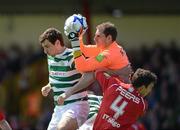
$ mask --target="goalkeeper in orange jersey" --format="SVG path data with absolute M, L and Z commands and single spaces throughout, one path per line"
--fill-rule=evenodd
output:
M 81 72 L 85 72 L 94 71 L 98 69 L 105 69 L 118 70 L 116 71 L 125 82 L 129 82 L 129 76 L 132 72 L 131 68 L 130 63 L 127 56 L 125 51 L 124 50 L 116 41 L 117 34 L 117 30 L 113 23 L 107 22 L 100 24 L 96 27 L 96 32 L 94 38 L 96 45 L 84 45 L 83 42 L 82 37 L 80 36 L 82 31 L 78 31 L 73 27 L 75 27 L 77 22 L 73 22 L 75 23 L 69 21 L 70 19 L 68 18 L 65 23 L 65 25 L 64 29 L 65 33 L 68 37 L 71 42 L 72 47 L 74 51 L 74 56 L 76 68 L 78 70 Z M 84 16 L 81 20 L 85 20 Z M 71 23 L 72 24 L 67 24 L 67 23 Z M 83 30 L 83 26 L 82 24 L 82 28 Z M 84 23 L 84 22 L 85 21 L 81 22 Z

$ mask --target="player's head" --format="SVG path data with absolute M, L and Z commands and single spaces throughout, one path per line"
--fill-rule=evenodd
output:
M 60 31 L 54 28 L 49 28 L 43 32 L 39 37 L 39 41 L 44 50 L 44 54 L 45 53 L 49 55 L 53 56 L 61 52 L 61 51 L 64 47 L 64 41 L 62 35 Z
M 99 24 L 96 28 L 96 32 L 94 38 L 95 43 L 96 41 L 97 46 L 101 47 L 103 48 L 108 46 L 113 42 L 116 40 L 117 34 L 117 30 L 115 26 L 113 26 L 115 25 L 109 22 L 104 22 L 106 23 Z
M 132 83 L 134 87 L 136 87 L 140 94 L 144 97 L 150 93 L 155 84 L 157 80 L 157 76 L 153 73 L 151 71 L 139 68 L 139 69 L 136 70 L 132 77 Z

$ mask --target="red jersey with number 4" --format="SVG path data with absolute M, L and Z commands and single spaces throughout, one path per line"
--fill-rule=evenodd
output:
M 129 130 L 131 129 L 131 125 L 135 123 L 139 117 L 143 114 L 146 108 L 145 102 L 144 100 L 134 88 L 131 84 L 126 84 L 116 77 L 108 77 L 102 72 L 97 72 L 96 77 L 96 78 L 99 82 L 103 92 L 103 99 L 97 116 L 94 125 L 93 130 Z
M 0 111 L 0 120 L 1 122 L 4 118 L 3 112 L 2 114 Z

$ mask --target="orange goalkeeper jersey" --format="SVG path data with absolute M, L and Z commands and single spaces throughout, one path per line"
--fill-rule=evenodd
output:
M 130 64 L 127 56 L 125 52 L 122 47 L 115 42 L 112 43 L 108 48 L 104 49 L 99 48 L 95 45 L 84 45 L 81 39 L 80 42 L 80 47 L 83 54 L 88 58 L 86 59 L 83 55 L 75 59 L 76 68 L 81 72 L 83 72 L 94 71 L 94 70 L 106 68 L 116 70 L 116 69 L 120 69 Z

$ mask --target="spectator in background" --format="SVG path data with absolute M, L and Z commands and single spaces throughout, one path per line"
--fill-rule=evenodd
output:
M 3 113 L 0 112 L 0 128 L 3 130 L 12 130 L 12 129 L 9 124 L 6 120 L 3 114 Z

